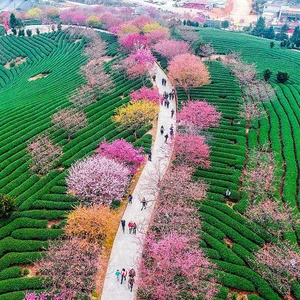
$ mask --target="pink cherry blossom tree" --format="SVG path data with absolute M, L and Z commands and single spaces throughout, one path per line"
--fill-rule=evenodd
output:
M 67 108 L 57 111 L 52 117 L 52 122 L 57 129 L 61 129 L 65 131 L 66 131 L 69 141 L 71 137 L 71 136 L 79 130 L 83 128 L 87 125 L 87 118 L 83 112 L 78 110 L 75 108 Z
M 73 103 L 76 107 L 83 108 L 97 101 L 96 91 L 90 86 L 88 85 L 82 85 L 74 91 L 69 98 L 69 101 Z
M 48 135 L 42 134 L 36 138 L 31 142 L 27 146 L 27 152 L 29 153 L 31 160 L 30 158 L 31 169 L 38 174 L 43 175 L 47 174 L 52 168 L 57 158 L 63 153 L 61 149 L 58 145 L 53 144 L 51 140 Z
M 103 29 L 108 30 L 112 27 L 116 27 L 122 24 L 123 23 L 122 19 L 110 13 L 105 13 L 100 16 L 100 19 L 103 24 L 102 27 Z
M 157 43 L 162 40 L 165 40 L 170 38 L 170 34 L 168 28 L 167 28 L 161 27 L 163 28 L 156 29 L 146 33 L 145 35 L 148 39 L 150 44 L 153 45 Z
M 197 298 L 201 296 L 205 299 L 211 299 L 216 294 L 217 290 L 215 281 L 211 279 L 212 271 L 214 266 L 205 256 L 203 252 L 190 242 L 189 238 L 172 231 L 169 235 L 164 236 L 158 240 L 151 234 L 146 238 L 142 262 L 140 268 L 140 274 L 138 282 L 138 295 L 140 299 L 155 299 L 159 300 L 170 299 L 178 299 Z
M 197 164 L 204 168 L 209 168 L 210 164 L 209 158 L 210 152 L 209 146 L 205 142 L 205 137 L 193 134 L 185 135 L 178 133 L 175 140 L 175 148 L 176 156 L 179 162 L 193 165 Z
M 145 49 L 148 45 L 149 43 L 148 38 L 144 35 L 137 33 L 133 33 L 135 34 L 129 34 L 119 39 L 119 42 L 121 46 L 121 48 L 125 50 L 126 51 L 133 51 L 141 48 Z
M 177 115 L 177 119 L 182 125 L 190 127 L 192 129 L 202 130 L 203 129 L 207 129 L 211 127 L 218 127 L 219 125 L 218 121 L 221 119 L 221 113 L 217 112 L 215 107 L 204 101 L 198 100 L 193 101 L 189 101 L 184 103 L 182 108 Z
M 144 148 L 135 149 L 132 144 L 123 139 L 118 139 L 108 144 L 105 140 L 101 142 L 96 152 L 100 155 L 124 164 L 131 170 L 131 174 L 135 174 L 140 166 L 145 160 L 145 155 L 141 154 Z
M 188 53 L 189 51 L 189 45 L 188 43 L 183 41 L 169 40 L 163 40 L 161 41 L 155 45 L 154 45 L 152 49 L 156 52 L 160 54 L 168 59 L 171 59 L 178 55 Z
M 207 68 L 203 63 L 200 58 L 194 55 L 186 53 L 188 54 L 182 54 L 175 57 L 171 60 L 168 68 L 169 72 L 169 77 L 172 83 L 176 87 L 182 87 L 186 91 L 188 99 L 190 98 L 190 89 L 193 87 L 200 87 L 210 83 L 210 75 Z
M 294 283 L 299 282 L 300 278 L 300 254 L 299 249 L 297 246 L 285 241 L 280 241 L 279 243 L 272 245 L 267 245 L 263 248 L 258 251 L 255 255 L 257 260 L 252 260 L 252 263 L 257 272 L 273 286 L 277 290 L 284 296 L 289 296 L 291 291 L 291 285 Z
M 41 293 L 27 293 L 25 296 L 25 300 L 66 300 L 66 293 L 59 294 L 55 294 L 51 292 L 43 292 Z
M 69 170 L 69 174 L 66 180 L 68 188 L 68 192 L 77 196 L 81 199 L 82 202 L 93 204 L 103 204 L 109 205 L 114 200 L 121 200 L 129 183 L 130 169 L 123 164 L 111 159 L 98 155 L 93 156 L 74 163 Z
M 162 97 L 157 88 L 148 88 L 144 86 L 145 87 L 140 88 L 139 90 L 133 91 L 130 93 L 130 98 L 132 102 L 142 100 L 146 100 L 159 104 L 161 103 Z
M 130 23 L 142 30 L 145 25 L 147 24 L 151 24 L 156 23 L 156 21 L 150 17 L 145 15 L 141 15 L 143 16 L 140 16 L 130 21 Z
M 78 298 L 80 299 L 91 296 L 91 293 L 95 286 L 95 282 L 100 248 L 95 244 L 89 244 L 77 238 L 70 239 L 49 242 L 49 247 L 44 256 L 37 264 L 41 274 L 44 278 L 44 286 L 53 292 L 63 293 L 65 295 L 65 299 L 69 300 Z
M 156 60 L 150 51 L 146 49 L 138 49 L 137 51 L 133 53 L 128 56 L 125 61 L 126 69 L 127 74 L 131 77 L 135 77 L 145 75 L 153 66 Z

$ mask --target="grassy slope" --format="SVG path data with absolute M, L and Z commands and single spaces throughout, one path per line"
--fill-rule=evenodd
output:
M 272 83 L 277 91 L 277 98 L 271 103 L 265 103 L 264 107 L 269 117 L 258 122 L 250 129 L 248 138 L 245 133 L 245 123 L 239 116 L 240 91 L 237 82 L 229 72 L 217 62 L 213 62 L 209 67 L 211 74 L 212 84 L 193 90 L 191 94 L 193 99 L 205 99 L 210 103 L 216 106 L 223 116 L 219 128 L 214 128 L 209 131 L 209 142 L 212 151 L 211 155 L 212 167 L 207 170 L 197 170 L 194 176 L 206 180 L 210 185 L 208 199 L 200 207 L 201 215 L 204 221 L 203 230 L 204 241 L 202 245 L 205 251 L 217 265 L 219 269 L 220 281 L 224 287 L 248 293 L 257 293 L 262 299 L 281 299 L 280 295 L 252 269 L 249 259 L 263 244 L 269 240 L 265 232 L 254 232 L 253 228 L 236 210 L 243 211 L 247 201 L 239 192 L 241 173 L 248 144 L 250 149 L 269 142 L 277 161 L 282 167 L 278 175 L 281 176 L 283 191 L 282 201 L 288 201 L 294 208 L 299 209 L 299 186 L 298 163 L 299 151 L 298 142 L 296 138 L 299 133 L 299 90 L 300 77 L 297 71 L 300 63 L 300 54 L 286 49 L 280 49 L 278 45 L 272 50 L 269 46 L 270 41 L 243 34 L 232 33 L 219 30 L 202 28 L 199 32 L 206 42 L 211 41 L 218 53 L 224 54 L 231 50 L 241 52 L 242 58 L 249 63 L 256 63 L 259 73 L 269 67 L 273 72 Z M 291 77 L 286 85 L 276 84 L 274 74 L 279 70 L 289 72 Z M 285 234 L 287 238 L 296 241 L 300 236 L 295 232 Z M 295 284 L 292 289 L 296 299 L 300 299 L 299 286 Z M 225 192 L 228 187 L 233 191 L 228 202 L 225 196 Z M 179 101 L 185 101 L 185 94 L 179 90 Z M 226 292 L 224 288 L 218 298 L 226 298 Z M 240 203 L 233 208 L 229 207 L 235 203 Z M 286 173 L 283 178 L 284 168 Z
M 59 108 L 66 107 L 72 104 L 66 99 L 70 93 L 84 81 L 80 73 L 80 66 L 87 60 L 82 54 L 82 42 L 74 42 L 66 35 L 53 33 L 29 38 L 4 37 L 0 39 L 1 59 L 2 65 L 18 57 L 28 58 L 26 62 L 9 70 L 0 67 L 0 192 L 15 196 L 19 210 L 10 218 L 0 220 L 0 299 L 23 299 L 23 292 L 15 292 L 33 289 L 38 290 L 41 286 L 38 278 L 22 277 L 20 265 L 28 265 L 38 257 L 41 250 L 48 245 L 46 241 L 61 234 L 61 225 L 54 225 L 51 229 L 47 228 L 50 220 L 62 220 L 67 212 L 77 203 L 75 199 L 66 195 L 65 178 L 68 168 L 75 160 L 79 159 L 92 152 L 103 138 L 110 140 L 122 137 L 147 149 L 151 144 L 151 135 L 145 135 L 146 128 L 137 133 L 140 138 L 137 142 L 130 130 L 121 132 L 110 120 L 115 108 L 130 100 L 128 95 L 131 90 L 139 88 L 142 84 L 140 80 L 130 80 L 119 73 L 112 74 L 116 84 L 116 92 L 101 98 L 95 103 L 86 108 L 85 112 L 88 117 L 89 125 L 74 135 L 73 140 L 67 141 L 64 131 L 55 131 L 50 123 L 51 115 Z M 54 141 L 62 146 L 64 154 L 60 157 L 55 169 L 43 178 L 31 174 L 26 149 L 27 142 L 39 134 L 48 131 Z M 117 52 L 117 42 L 109 37 L 108 55 L 116 56 Z M 43 72 L 50 72 L 47 77 L 33 81 L 28 81 L 29 78 Z M 109 70 L 112 61 L 105 65 Z

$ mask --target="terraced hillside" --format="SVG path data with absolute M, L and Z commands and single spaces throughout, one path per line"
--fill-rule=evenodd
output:
M 83 78 L 80 74 L 80 66 L 87 60 L 82 54 L 83 40 L 72 38 L 65 32 L 54 32 L 49 34 L 39 35 L 29 38 L 9 36 L 0 38 L 0 189 L 1 193 L 10 195 L 16 198 L 18 209 L 10 218 L 0 220 L 0 299 L 23 299 L 23 291 L 33 289 L 38 290 L 42 287 L 39 277 L 32 277 L 28 271 L 31 262 L 37 259 L 47 245 L 47 240 L 54 238 L 61 234 L 64 216 L 77 203 L 76 199 L 66 195 L 65 179 L 67 168 L 76 160 L 92 152 L 103 138 L 109 140 L 123 137 L 128 141 L 144 146 L 147 150 L 151 144 L 151 135 L 145 134 L 148 128 L 140 129 L 137 141 L 130 130 L 121 132 L 110 120 L 115 108 L 130 100 L 128 95 L 131 90 L 139 88 L 143 83 L 139 80 L 129 80 L 120 72 L 112 73 L 116 86 L 115 93 L 105 96 L 86 108 L 85 112 L 88 117 L 89 125 L 74 135 L 73 139 L 68 141 L 66 134 L 62 131 L 55 131 L 50 122 L 50 117 L 59 108 L 67 107 L 72 104 L 66 99 L 76 87 L 83 83 Z M 27 142 L 45 131 L 50 133 L 52 140 L 62 146 L 64 153 L 59 159 L 54 170 L 44 177 L 33 175 L 29 169 L 28 155 L 26 151 Z M 103 34 L 108 43 L 106 66 L 108 70 L 117 58 L 117 49 L 118 45 L 114 37 Z
M 272 84 L 276 91 L 276 100 L 261 104 L 266 113 L 266 117 L 255 123 L 246 135 L 245 121 L 239 117 L 239 104 L 241 100 L 241 95 L 238 83 L 232 74 L 218 62 L 209 63 L 212 84 L 191 91 L 192 99 L 205 99 L 210 103 L 216 106 L 222 113 L 220 127 L 209 130 L 207 138 L 211 147 L 211 168 L 206 170 L 198 169 L 195 173 L 195 177 L 202 179 L 210 184 L 208 198 L 199 208 L 201 216 L 204 222 L 203 226 L 204 250 L 218 267 L 219 280 L 223 287 L 218 297 L 226 300 L 228 291 L 237 292 L 240 296 L 248 294 L 248 299 L 282 299 L 280 293 L 272 288 L 270 284 L 257 273 L 251 261 L 253 254 L 271 240 L 264 230 L 257 231 L 242 215 L 248 202 L 245 196 L 241 191 L 241 176 L 245 161 L 246 153 L 257 146 L 269 144 L 277 162 L 280 167 L 279 174 L 278 195 L 283 202 L 288 202 L 290 206 L 299 210 L 300 206 L 299 197 L 299 142 L 296 137 L 300 134 L 300 117 L 299 113 L 300 87 L 299 83 L 300 77 L 296 67 L 300 60 L 300 54 L 284 49 L 270 49 L 268 40 L 211 29 L 200 29 L 200 35 L 207 41 L 211 41 L 218 53 L 223 54 L 231 50 L 241 52 L 242 59 L 248 62 L 255 62 L 259 71 L 269 68 L 276 74 L 278 70 L 290 72 L 291 78 L 287 84 L 277 84 L 273 77 Z M 300 241 L 300 229 L 294 228 L 294 232 L 286 232 L 285 238 L 294 241 Z M 300 299 L 300 284 L 294 281 L 292 291 L 294 299 Z M 178 90 L 179 104 L 186 99 L 185 92 Z M 224 195 L 228 187 L 232 192 L 229 198 Z

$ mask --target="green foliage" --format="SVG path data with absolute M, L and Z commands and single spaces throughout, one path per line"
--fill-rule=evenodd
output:
M 252 34 L 256 36 L 263 37 L 265 34 L 266 27 L 265 23 L 265 19 L 264 18 L 260 16 L 255 26 L 252 31 Z
M 277 76 L 277 81 L 280 83 L 285 83 L 289 78 L 289 74 L 286 72 L 284 72 L 278 71 Z
M 0 218 L 7 217 L 10 215 L 11 215 L 15 208 L 15 199 L 12 197 L 7 195 L 1 194 L 0 195 Z
M 267 69 L 263 71 L 263 76 L 265 81 L 267 81 L 271 78 L 272 72 L 270 69 Z

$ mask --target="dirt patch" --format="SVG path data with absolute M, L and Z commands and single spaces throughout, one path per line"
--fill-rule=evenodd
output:
M 61 220 L 49 220 L 47 223 L 47 228 L 51 228 L 53 224 L 57 225 L 58 226 L 60 224 Z
M 4 68 L 9 69 L 11 68 L 11 63 L 14 63 L 14 66 L 17 66 L 25 62 L 26 62 L 27 58 L 17 57 L 17 58 L 12 60 L 8 62 L 4 65 Z
M 232 248 L 233 244 L 233 241 L 227 237 L 224 238 L 224 242 L 225 242 L 228 247 L 229 245 L 229 248 Z
M 50 75 L 51 72 L 43 72 L 45 73 L 41 73 L 29 78 L 28 81 L 32 81 L 43 78 L 48 77 L 46 76 Z
M 105 56 L 102 58 L 104 62 L 108 62 L 112 60 L 114 58 L 109 56 Z
M 251 294 L 257 295 L 259 294 L 255 291 L 256 292 L 250 292 L 242 291 L 235 289 L 230 289 L 228 290 L 232 293 L 236 293 L 237 295 L 237 299 L 240 300 L 246 300 L 248 299 L 248 295 Z
M 72 42 L 74 43 L 81 42 L 82 39 L 76 39 Z
M 230 201 L 226 201 L 226 205 L 231 208 L 234 208 L 232 207 L 236 204 L 235 203 Z
M 24 269 L 28 269 L 29 273 L 26 275 L 24 276 L 27 277 L 35 277 L 39 275 L 39 270 L 37 266 L 35 265 L 30 265 L 26 264 L 28 265 L 20 265 L 20 267 L 22 267 Z

